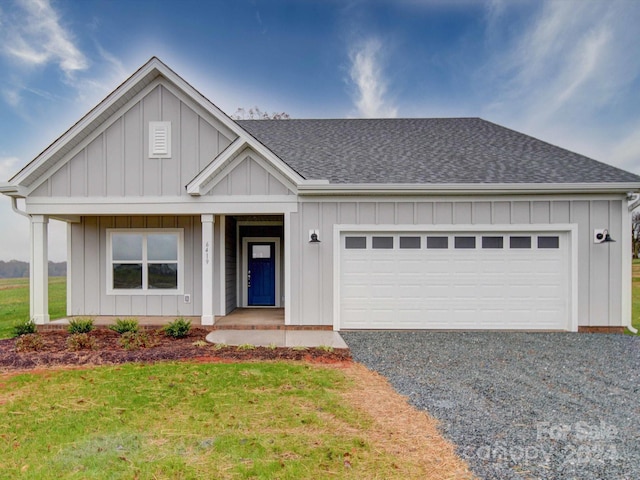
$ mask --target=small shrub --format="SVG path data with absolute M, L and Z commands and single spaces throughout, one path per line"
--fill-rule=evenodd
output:
M 198 347 L 205 347 L 210 344 L 204 340 L 199 340 L 194 342 L 193 341 L 192 345 Z
M 191 328 L 191 322 L 183 318 L 178 318 L 166 325 L 163 329 L 164 334 L 170 337 L 175 338 L 182 338 L 188 335 Z
M 217 343 L 213 345 L 213 349 L 216 350 L 220 350 L 224 349 L 228 347 L 228 345 L 224 343 Z
M 17 339 L 15 344 L 15 348 L 17 352 L 23 352 L 38 351 L 44 348 L 44 342 L 42 338 L 39 334 L 35 333 L 28 333 L 22 335 Z
M 72 351 L 85 350 L 92 350 L 96 348 L 96 342 L 94 338 L 89 336 L 87 333 L 77 333 L 71 335 L 67 340 L 67 348 Z
M 35 322 L 31 319 L 30 319 L 17 323 L 14 327 L 14 335 L 15 337 L 31 334 L 35 334 L 37 330 Z
M 278 348 L 276 344 L 274 343 L 270 343 L 267 347 L 267 349 L 272 350 L 276 350 Z
M 127 318 L 123 319 L 117 318 L 115 324 L 109 326 L 108 328 L 113 331 L 118 332 L 116 333 L 123 334 L 129 332 L 139 332 L 139 324 L 137 318 Z
M 238 345 L 237 348 L 239 350 L 253 350 L 256 348 L 255 345 L 251 344 L 240 344 L 242 345 Z
M 309 350 L 309 348 L 305 346 L 295 346 L 291 347 L 291 350 L 296 351 L 304 351 Z
M 147 348 L 153 346 L 154 343 L 150 336 L 144 331 L 127 331 L 122 334 L 119 340 L 120 346 L 126 350 L 137 350 L 141 348 Z
M 334 348 L 331 346 L 325 345 L 321 345 L 315 348 L 319 349 L 318 350 L 330 353 L 334 351 Z
M 74 318 L 69 321 L 70 322 L 67 329 L 69 333 L 73 335 L 78 334 L 84 334 L 88 333 L 94 329 L 94 320 L 91 318 Z

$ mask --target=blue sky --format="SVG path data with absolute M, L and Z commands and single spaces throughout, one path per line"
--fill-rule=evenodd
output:
M 265 111 L 285 111 L 295 118 L 475 116 L 483 118 L 640 174 L 640 2 L 633 0 L 502 0 L 482 1 L 460 0 L 238 0 L 222 1 L 110 0 L 5 0 L 0 3 L 0 176 L 4 182 L 155 54 L 227 113 L 233 114 L 237 108 L 258 106 Z M 0 259 L 28 259 L 28 220 L 11 212 L 9 198 L 0 198 L 0 222 L 10 234 L 0 237 Z M 51 225 L 50 256 L 55 261 L 65 259 L 64 224 Z

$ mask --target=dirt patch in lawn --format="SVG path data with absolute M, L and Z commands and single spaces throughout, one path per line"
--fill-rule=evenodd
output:
M 121 335 L 106 328 L 97 328 L 86 335 L 91 338 L 92 348 L 71 351 L 67 344 L 70 334 L 65 331 L 46 331 L 38 333 L 39 339 L 36 351 L 18 351 L 16 347 L 17 338 L 0 340 L 0 371 L 26 370 L 47 367 L 118 364 L 130 362 L 147 362 L 181 360 L 191 360 L 204 362 L 262 360 L 305 360 L 320 363 L 330 363 L 350 361 L 351 356 L 348 350 L 340 349 L 329 351 L 318 348 L 299 349 L 295 348 L 272 348 L 268 347 L 242 348 L 209 344 L 204 342 L 206 336 L 209 332 L 205 329 L 193 328 L 186 337 L 178 339 L 165 336 L 161 330 L 145 330 L 152 346 L 127 350 L 121 344 Z

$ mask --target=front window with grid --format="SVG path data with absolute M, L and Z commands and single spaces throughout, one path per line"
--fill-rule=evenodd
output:
M 108 232 L 109 276 L 109 293 L 176 293 L 181 289 L 182 259 L 182 230 L 169 230 L 163 229 L 150 231 L 140 230 L 112 230 Z

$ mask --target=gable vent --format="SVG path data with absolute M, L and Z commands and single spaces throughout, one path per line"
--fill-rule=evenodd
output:
M 149 122 L 149 158 L 171 158 L 171 122 Z

